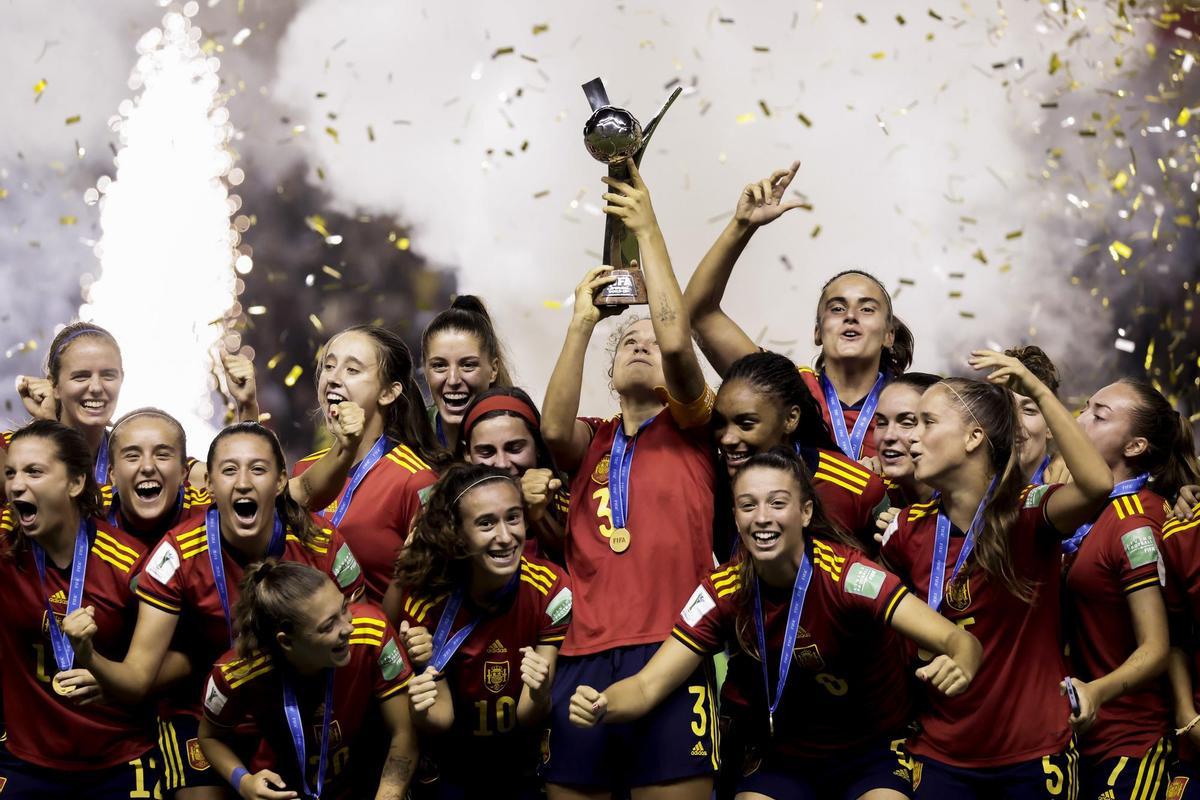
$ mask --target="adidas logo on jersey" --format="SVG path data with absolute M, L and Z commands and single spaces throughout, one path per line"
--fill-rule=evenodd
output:
M 57 590 L 49 599 L 50 603 L 53 604 L 65 605 L 67 601 L 66 594 L 61 590 Z
M 694 757 L 707 757 L 708 753 L 703 744 L 703 742 L 697 741 L 697 742 L 692 749 L 690 755 Z
M 489 654 L 506 654 L 508 650 L 498 638 L 488 645 L 486 652 Z

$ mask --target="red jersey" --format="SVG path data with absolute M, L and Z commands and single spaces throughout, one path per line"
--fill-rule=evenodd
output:
M 371 602 L 380 603 L 391 581 L 396 558 L 411 530 L 428 488 L 436 482 L 437 477 L 430 466 L 406 445 L 397 445 L 375 464 L 355 490 L 350 508 L 340 522 L 338 529 L 350 544 L 361 565 L 366 581 L 366 596 Z M 295 463 L 293 476 L 301 475 L 317 460 L 326 453 L 326 448 Z M 338 498 L 322 514 L 331 520 L 342 500 L 349 482 L 348 478 Z
M 802 448 L 801 455 L 812 475 L 814 489 L 828 518 L 859 541 L 868 552 L 877 552 L 877 544 L 874 539 L 876 516 L 886 497 L 886 486 L 880 477 L 838 451 Z
M 813 538 L 808 541 L 808 551 L 813 567 L 784 695 L 775 713 L 775 734 L 769 744 L 779 755 L 801 758 L 829 757 L 903 729 L 911 715 L 901 640 L 888 626 L 901 599 L 909 592 L 900 580 L 858 551 L 842 544 Z M 672 635 L 697 654 L 712 655 L 728 647 L 732 654 L 721 701 L 740 708 L 750 725 L 752 739 L 767 741 L 769 701 L 763 681 L 752 610 L 741 612 L 743 593 L 754 589 L 741 583 L 743 566 L 739 557 L 702 580 L 683 609 Z M 762 583 L 764 628 L 773 701 L 792 589 L 774 589 Z M 739 626 L 739 612 L 747 617 Z
M 230 646 L 230 635 L 221 601 L 215 586 L 203 517 L 193 517 L 169 532 L 152 552 L 138 578 L 136 592 L 138 598 L 161 610 L 180 616 L 174 642 L 186 644 L 185 652 L 193 663 L 193 675 L 172 689 L 163 707 L 175 713 L 200 714 L 197 702 L 205 672 Z M 314 515 L 321 533 L 314 541 L 303 542 L 288 528 L 281 560 L 304 563 L 328 574 L 348 598 L 357 599 L 362 593 L 363 579 L 354 555 L 338 531 Z M 221 550 L 231 614 L 240 594 L 239 583 L 249 562 L 223 540 Z
M 1064 751 L 1071 738 L 1068 701 L 1059 693 L 1059 683 L 1068 672 L 1063 655 L 1060 612 L 1061 536 L 1045 518 L 1045 504 L 1059 484 L 1026 487 L 1021 496 L 1021 510 L 1008 538 L 1015 574 L 1037 584 L 1033 603 L 1021 601 L 969 559 L 955 583 L 946 586 L 940 613 L 978 638 L 982 646 L 982 663 L 967 692 L 951 698 L 932 690 L 927 693 L 927 710 L 918 717 L 923 731 L 910 741 L 912 752 L 958 767 L 973 768 L 1009 765 Z M 920 597 L 927 598 L 939 502 L 935 500 L 905 508 L 886 530 L 880 554 Z M 947 583 L 965 536 L 952 525 L 947 557 Z
M 540 753 L 539 730 L 517 728 L 516 710 L 524 684 L 521 677 L 522 648 L 548 644 L 557 646 L 564 640 L 571 617 L 572 593 L 565 571 L 550 562 L 522 557 L 517 589 L 500 610 L 483 618 L 443 669 L 454 704 L 454 724 L 448 734 L 429 742 L 441 771 L 500 768 L 533 771 Z M 404 592 L 400 621 L 435 631 L 441 619 L 449 595 L 431 597 Z M 457 632 L 477 615 L 465 600 L 450 629 Z
M 52 649 L 46 602 L 31 548 L 26 542 L 11 555 L 0 557 L 0 580 L 4 587 L 4 613 L 0 615 L 0 650 L 5 656 L 0 674 L 8 749 L 21 760 L 50 769 L 71 771 L 94 770 L 122 765 L 145 754 L 155 745 L 153 704 L 108 703 L 79 706 L 52 690 L 51 681 L 58 670 Z M 81 607 L 94 606 L 97 631 L 93 641 L 95 651 L 111 659 L 124 659 L 136 621 L 137 607 L 130 584 L 144 558 L 145 547 L 134 538 L 101 520 L 92 520 L 95 529 L 88 558 Z M 60 569 L 47 557 L 45 581 L 51 608 L 60 624 L 65 615 L 71 567 Z M 4 545 L 17 546 L 11 534 L 4 536 Z
M 812 395 L 820 406 L 823 418 L 827 427 L 832 432 L 832 419 L 820 381 L 820 375 L 809 367 L 799 366 L 798 370 L 802 379 Z M 875 420 L 873 414 L 862 442 L 860 457 L 876 456 L 877 451 L 874 439 Z M 861 401 L 852 406 L 847 406 L 843 400 L 840 411 L 845 421 L 847 431 L 852 431 L 860 413 Z
M 1190 521 L 1174 519 L 1163 523 L 1161 545 L 1167 573 L 1166 597 L 1169 611 L 1175 625 L 1186 626 L 1184 630 L 1191 630 L 1200 620 L 1200 515 Z M 1196 702 L 1200 704 L 1200 648 L 1196 648 L 1194 636 L 1182 637 L 1191 640 L 1192 678 Z M 1194 516 L 1200 514 L 1200 503 L 1191 509 Z M 1173 630 L 1172 638 L 1174 645 L 1176 637 Z
M 627 529 L 631 540 L 626 552 L 615 553 L 608 543 L 615 526 L 610 505 L 609 464 L 614 435 L 623 422 L 619 415 L 610 419 L 582 418 L 594 433 L 586 453 L 571 479 L 565 558 L 575 589 L 572 622 L 561 652 L 568 656 L 586 655 L 617 647 L 661 642 L 669 636 L 679 608 L 700 579 L 712 569 L 715 457 L 708 426 L 714 394 L 708 391 L 688 408 L 672 402 L 637 433 L 629 480 Z
M 1144 487 L 1135 494 L 1115 497 L 1098 517 L 1077 551 L 1066 559 L 1067 634 L 1074 676 L 1089 682 L 1108 674 L 1120 667 L 1138 646 L 1127 599 L 1128 594 L 1147 589 L 1159 592 L 1162 561 L 1157 543 L 1168 509 L 1163 498 Z M 1083 755 L 1099 760 L 1121 757 L 1141 758 L 1154 743 L 1168 733 L 1167 686 L 1163 677 L 1134 688 L 1101 707 L 1098 717 L 1081 742 Z
M 377 769 L 379 765 L 357 764 L 353 758 L 371 706 L 403 692 L 412 674 L 407 654 L 377 605 L 363 603 L 350 606 L 353 627 L 349 664 L 334 670 L 333 707 L 329 731 L 328 760 L 322 797 L 344 800 L 351 796 L 354 769 Z M 290 670 L 270 655 L 259 651 L 244 659 L 230 649 L 214 664 L 203 691 L 204 716 L 215 725 L 233 729 L 249 722 L 264 738 L 253 764 L 256 769 L 269 768 L 280 774 L 289 790 L 302 790 L 295 748 L 283 710 L 281 674 L 288 675 Z M 323 675 L 300 678 L 290 673 L 305 731 L 308 787 L 315 789 L 320 759 L 320 733 L 324 717 L 325 680 Z

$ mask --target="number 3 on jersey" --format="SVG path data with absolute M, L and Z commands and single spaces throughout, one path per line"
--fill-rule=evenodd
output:
M 592 498 L 598 500 L 597 515 L 599 521 L 598 526 L 600 534 L 607 539 L 610 537 L 614 529 L 613 520 L 609 502 L 610 495 L 608 487 L 600 487 L 593 493 Z

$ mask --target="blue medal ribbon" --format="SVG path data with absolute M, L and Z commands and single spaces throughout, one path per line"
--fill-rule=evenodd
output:
M 94 470 L 94 477 L 98 485 L 102 486 L 106 484 L 108 478 L 109 466 L 109 433 L 105 431 L 98 451 L 95 459 Z
M 1030 484 L 1035 486 L 1042 485 L 1046 482 L 1044 478 L 1047 469 L 1051 462 L 1050 456 L 1046 454 L 1030 480 Z
M 1132 478 L 1116 484 L 1109 496 L 1110 501 L 1122 496 L 1136 494 L 1145 486 L 1149 479 L 1149 473 L 1143 473 Z M 1080 547 L 1094 525 L 1094 521 L 1080 526 L 1071 537 L 1062 542 L 1062 551 L 1068 555 L 1075 553 Z
M 617 425 L 611 447 L 608 471 L 610 499 L 610 506 L 614 528 L 618 529 L 625 528 L 628 519 L 629 485 L 632 463 L 638 435 L 656 417 L 651 417 L 640 425 L 637 432 L 631 437 L 625 434 L 623 424 Z
M 206 514 L 206 537 L 208 548 L 208 554 L 215 585 L 227 625 L 231 648 L 234 643 L 234 637 L 231 620 L 229 594 L 224 570 L 220 524 L 220 511 L 215 507 L 211 507 Z M 267 551 L 267 557 L 282 555 L 285 543 L 285 533 L 283 522 L 275 512 L 273 533 Z
M 948 516 L 939 510 L 937 517 L 927 604 L 935 611 L 939 610 L 944 594 L 944 587 L 946 583 L 946 565 L 948 554 L 951 522 Z M 995 475 L 990 482 L 984 495 L 980 501 L 966 534 L 948 584 L 953 584 L 962 567 L 973 550 L 977 537 L 983 526 L 983 512 L 994 491 L 998 479 Z
M 331 521 L 334 526 L 339 526 L 350 507 L 355 491 L 371 470 L 391 448 L 389 438 L 385 435 L 379 438 L 365 457 L 357 466 L 351 476 Z M 328 512 L 322 512 L 322 516 L 329 518 Z
M 878 404 L 880 394 L 885 384 L 885 376 L 879 372 L 876 382 L 862 402 L 861 408 L 852 430 L 848 434 L 845 420 L 843 407 L 835 388 L 822 371 L 819 379 L 824 395 L 833 433 L 838 446 L 845 455 L 854 460 L 858 460 L 861 456 L 862 445 Z
M 32 549 L 40 584 L 45 601 L 49 631 L 54 659 L 59 671 L 71 670 L 74 662 L 74 652 L 69 640 L 60 627 L 49 600 L 49 593 L 45 584 L 46 560 L 45 550 L 36 542 L 32 542 Z M 73 554 L 65 614 L 69 615 L 80 608 L 85 584 L 91 529 L 88 521 L 82 520 L 77 532 Z
M 433 636 L 432 645 L 433 654 L 429 663 L 438 673 L 442 672 L 453 656 L 475 629 L 483 617 L 477 616 L 471 619 L 460 629 L 451 636 L 451 629 L 461 607 L 466 593 L 464 588 L 457 588 L 449 597 Z M 519 569 L 501 590 L 494 596 L 497 602 L 505 598 L 514 591 L 520 574 Z
M 310 790 L 307 778 L 307 769 L 305 725 L 301 717 L 295 691 L 289 679 L 285 677 L 282 682 L 284 713 L 293 742 L 299 768 L 302 797 L 319 799 L 323 790 L 328 757 L 329 735 L 332 717 L 334 677 L 335 669 L 327 669 L 327 673 L 323 717 L 320 740 L 320 754 L 315 791 Z
M 769 704 L 768 711 L 769 732 L 773 736 L 774 730 L 773 718 L 783 696 L 788 675 L 793 658 L 794 649 L 806 596 L 813 572 L 812 565 L 806 549 L 803 555 L 793 587 L 781 651 L 777 687 L 772 697 L 767 662 L 767 652 L 764 617 L 762 606 L 760 583 L 756 577 L 754 599 L 756 633 L 766 695 Z
M 439 412 L 435 412 L 434 416 L 435 430 L 436 437 L 440 445 L 444 448 L 449 448 L 450 446 L 446 439 L 442 419 Z

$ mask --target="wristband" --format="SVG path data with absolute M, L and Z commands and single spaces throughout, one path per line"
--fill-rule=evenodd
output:
M 1194 718 L 1183 727 L 1176 730 L 1175 733 L 1176 736 L 1183 736 L 1190 732 L 1200 721 L 1200 714 L 1197 714 Z
M 237 793 L 240 795 L 240 784 L 243 778 L 248 775 L 248 770 L 241 766 L 239 766 L 233 770 L 232 774 L 230 775 L 229 782 Z

